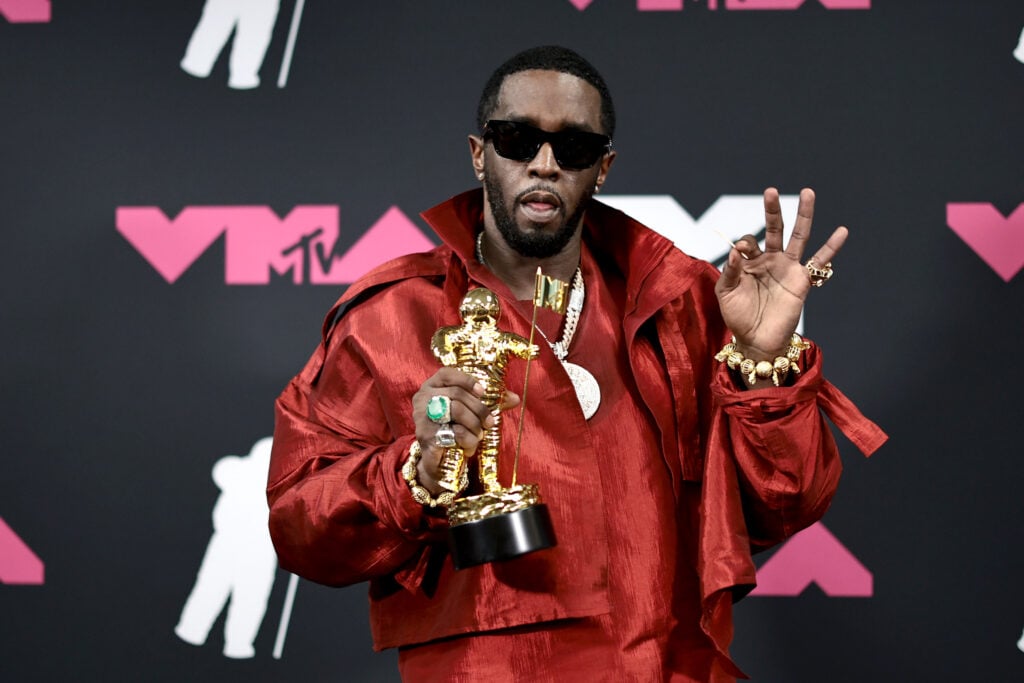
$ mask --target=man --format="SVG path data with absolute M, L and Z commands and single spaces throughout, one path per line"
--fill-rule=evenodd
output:
M 735 245 L 720 279 L 714 267 L 683 255 L 661 236 L 590 198 L 605 182 L 613 162 L 614 109 L 605 82 L 589 63 L 565 48 L 543 47 L 520 53 L 498 68 L 484 89 L 478 112 L 480 134 L 469 136 L 472 164 L 484 188 L 455 197 L 422 215 L 444 242 L 439 248 L 386 264 L 353 285 L 326 319 L 323 344 L 279 399 L 270 479 L 271 529 L 282 565 L 312 580 L 339 586 L 369 579 L 374 647 L 398 647 L 402 676 L 408 681 L 728 681 L 741 673 L 728 657 L 732 601 L 751 589 L 755 574 L 750 551 L 769 547 L 820 518 L 830 502 L 841 471 L 837 452 L 819 406 L 867 453 L 886 437 L 821 377 L 818 349 L 791 338 L 812 282 L 823 283 L 848 231 L 838 228 L 806 267 L 800 263 L 810 234 L 814 194 L 804 189 L 792 239 L 783 249 L 778 192 L 765 191 L 767 235 L 763 253 L 751 236 Z M 458 445 L 470 454 L 496 418 L 480 399 L 483 389 L 468 375 L 438 364 L 427 345 L 435 329 L 459 323 L 459 303 L 468 290 L 481 285 L 497 294 L 503 310 L 499 327 L 528 338 L 536 268 L 580 288 L 586 297 L 570 323 L 547 311 L 537 322 L 541 338 L 562 344 L 563 360 L 545 342 L 531 365 L 519 479 L 539 483 L 556 529 L 558 545 L 514 559 L 455 571 L 444 543 L 447 521 L 435 498 L 443 496 L 438 465 L 445 443 L 425 406 L 437 395 L 449 398 L 451 427 Z M 522 362 L 508 365 L 508 387 L 522 386 Z M 410 455 L 419 457 L 412 478 L 401 476 Z M 586 369 L 590 379 L 578 380 L 563 363 Z M 507 430 L 504 453 L 514 452 L 514 430 Z M 714 358 L 731 334 L 737 341 L 726 353 Z M 502 407 L 506 411 L 520 402 L 509 392 Z

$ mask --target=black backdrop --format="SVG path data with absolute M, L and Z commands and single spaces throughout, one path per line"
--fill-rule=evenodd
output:
M 1024 625 L 1020 421 L 1022 276 L 1000 275 L 946 224 L 947 204 L 988 203 L 1006 217 L 1024 200 L 1024 64 L 1012 56 L 1024 24 L 1024 2 L 873 0 L 870 9 L 828 9 L 814 0 L 795 10 L 743 9 L 743 1 L 686 2 L 683 11 L 649 11 L 631 0 L 595 0 L 581 11 L 568 0 L 305 2 L 286 87 L 276 87 L 296 0 L 282 1 L 258 89 L 232 90 L 226 51 L 206 79 L 185 74 L 178 65 L 205 3 L 201 0 L 148 3 L 53 2 L 50 22 L 10 23 L 17 10 L 50 3 L 0 0 L 0 228 L 3 240 L 0 520 L 25 546 L 0 533 L 0 680 L 396 680 L 394 655 L 371 653 L 364 586 L 334 590 L 299 582 L 282 657 L 272 656 L 289 577 L 280 570 L 250 660 L 221 655 L 223 614 L 202 647 L 183 643 L 173 632 L 202 560 L 219 494 L 210 470 L 226 454 L 244 455 L 272 429 L 272 401 L 316 345 L 321 317 L 344 288 L 275 275 L 264 285 L 228 284 L 224 259 L 246 226 L 218 238 L 171 284 L 116 227 L 119 207 L 158 207 L 172 219 L 186 207 L 269 206 L 281 217 L 304 205 L 340 207 L 339 255 L 394 206 L 426 232 L 416 213 L 475 183 L 465 141 L 484 79 L 502 59 L 529 45 L 561 42 L 588 56 L 607 77 L 619 110 L 618 157 L 606 190 L 613 195 L 670 195 L 696 218 L 723 195 L 756 195 L 770 183 L 793 195 L 805 184 L 818 191 L 817 236 L 844 222 L 853 235 L 836 264 L 837 277 L 808 302 L 806 332 L 825 349 L 828 376 L 891 434 L 891 442 L 869 461 L 843 442 L 847 473 L 825 525 L 875 577 L 872 598 L 829 597 L 813 585 L 797 597 L 751 597 L 737 606 L 736 660 L 759 681 L 1020 680 L 1024 656 L 1016 644 Z M 1019 220 L 968 227 L 992 252 L 1024 262 L 1024 225 Z M 19 578 L 26 548 L 45 565 L 45 578 Z

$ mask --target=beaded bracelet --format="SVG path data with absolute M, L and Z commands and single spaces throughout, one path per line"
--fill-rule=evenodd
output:
M 793 333 L 785 355 L 776 357 L 774 362 L 766 361 L 756 361 L 744 357 L 736 348 L 736 337 L 713 357 L 719 362 L 725 361 L 730 369 L 737 370 L 744 375 L 751 385 L 756 384 L 757 380 L 770 378 L 775 386 L 780 386 L 791 370 L 794 374 L 800 374 L 798 363 L 802 352 L 811 346 L 797 334 Z
M 409 450 L 409 456 L 402 468 L 401 473 L 411 492 L 413 499 L 418 503 L 432 508 L 440 506 L 447 507 L 454 499 L 456 493 L 448 491 L 439 494 L 436 498 L 418 482 L 418 466 L 421 456 L 421 448 L 417 440 L 413 442 Z

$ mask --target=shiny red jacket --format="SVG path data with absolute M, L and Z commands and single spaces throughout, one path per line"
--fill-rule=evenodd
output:
M 457 196 L 422 215 L 444 242 L 432 251 L 400 258 L 376 269 L 350 287 L 325 320 L 322 344 L 278 399 L 268 490 L 271 532 L 282 566 L 310 580 L 336 586 L 370 580 L 371 622 L 376 649 L 531 623 L 607 613 L 607 542 L 601 525 L 589 522 L 602 497 L 616 495 L 597 477 L 589 454 L 587 423 L 579 412 L 551 408 L 576 400 L 571 385 L 553 356 L 532 365 L 522 453 L 545 456 L 522 458 L 518 480 L 539 483 L 560 537 L 557 548 L 508 562 L 454 571 L 444 543 L 445 519 L 415 503 L 399 473 L 414 435 L 410 398 L 439 365 L 427 346 L 431 335 L 440 326 L 458 324 L 458 303 L 472 284 L 486 286 L 511 303 L 512 292 L 474 259 L 474 235 L 481 221 L 482 191 Z M 693 560 L 700 578 L 701 624 L 727 671 L 741 676 L 726 654 L 732 635 L 731 603 L 756 583 L 751 551 L 769 547 L 819 519 L 829 505 L 841 472 L 837 449 L 820 412 L 826 413 L 865 454 L 870 454 L 886 437 L 820 374 L 820 355 L 814 346 L 803 355 L 805 369 L 793 386 L 752 391 L 742 389 L 713 357 L 728 337 L 713 289 L 718 273 L 710 264 L 687 257 L 664 238 L 615 210 L 596 202 L 586 211 L 584 241 L 589 265 L 617 269 L 626 284 L 623 325 L 633 371 L 661 433 L 663 453 L 678 501 L 693 497 Z M 634 345 L 642 336 L 655 337 L 662 367 L 650 367 L 649 354 L 634 353 Z M 504 313 L 498 326 L 528 337 L 528 317 Z M 514 365 L 507 379 L 510 387 L 520 386 L 521 380 Z

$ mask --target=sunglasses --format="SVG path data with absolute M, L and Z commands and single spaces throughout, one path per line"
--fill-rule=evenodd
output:
M 605 154 L 611 150 L 611 138 L 605 135 L 572 129 L 567 129 L 552 133 L 521 122 L 497 120 L 489 120 L 484 127 L 483 139 L 492 141 L 496 153 L 504 158 L 520 161 L 529 161 L 534 158 L 544 143 L 550 143 L 555 159 L 561 168 L 571 170 L 583 170 L 591 167 Z

